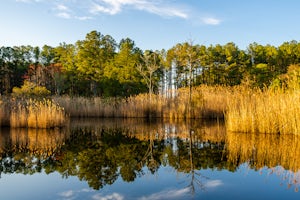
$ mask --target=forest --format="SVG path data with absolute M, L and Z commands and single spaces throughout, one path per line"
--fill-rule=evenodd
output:
M 296 41 L 285 42 L 277 47 L 270 45 L 263 45 L 256 43 L 249 44 L 246 50 L 239 49 L 237 45 L 232 42 L 222 45 L 218 44 L 207 46 L 196 44 L 191 41 L 176 44 L 168 50 L 141 50 L 132 39 L 126 38 L 117 43 L 111 35 L 104 35 L 97 31 L 90 31 L 83 40 L 79 40 L 74 44 L 61 43 L 57 48 L 45 45 L 41 48 L 29 46 L 0 47 L 0 94 L 5 95 L 13 93 L 35 93 L 30 89 L 35 88 L 37 93 L 56 95 L 83 96 L 114 97 L 127 97 L 146 92 L 163 93 L 169 89 L 176 89 L 191 86 L 206 85 L 213 86 L 217 85 L 230 86 L 245 84 L 252 87 L 264 88 L 269 87 L 284 87 L 291 78 L 298 78 L 300 74 L 299 66 L 300 60 L 300 43 Z
M 118 44 L 110 35 L 104 35 L 96 31 L 92 31 L 86 35 L 85 40 L 80 40 L 73 44 L 62 43 L 56 47 L 45 45 L 41 48 L 32 46 L 0 47 L 0 126 L 43 128 L 62 127 L 68 124 L 70 117 L 94 117 L 141 118 L 171 120 L 206 119 L 225 119 L 227 129 L 231 131 L 291 134 L 300 134 L 300 43 L 296 41 L 285 42 L 277 47 L 271 45 L 249 44 L 246 50 L 239 49 L 237 45 L 231 42 L 224 45 L 219 44 L 207 46 L 196 44 L 191 41 L 179 43 L 167 50 L 142 50 L 136 46 L 134 41 L 129 38 L 122 39 Z

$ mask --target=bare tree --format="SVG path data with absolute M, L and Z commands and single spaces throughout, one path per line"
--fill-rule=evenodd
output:
M 152 104 L 152 95 L 154 92 L 154 87 L 156 83 L 156 79 L 155 74 L 160 68 L 160 61 L 159 54 L 155 52 L 150 51 L 146 51 L 142 57 L 143 63 L 137 65 L 137 69 L 145 81 L 148 88 L 150 107 Z M 149 118 L 151 118 L 151 107 L 149 113 Z

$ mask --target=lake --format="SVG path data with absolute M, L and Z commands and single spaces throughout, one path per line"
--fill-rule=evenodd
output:
M 63 129 L 16 129 L 2 128 L 0 134 L 0 199 L 18 200 L 16 199 L 31 200 L 39 199 L 48 200 L 75 200 L 79 199 L 102 200 L 122 200 L 199 199 L 299 199 L 300 169 L 300 137 L 291 135 L 230 133 L 226 131 L 223 122 L 219 121 L 159 122 L 147 122 L 141 119 L 72 119 L 69 126 Z

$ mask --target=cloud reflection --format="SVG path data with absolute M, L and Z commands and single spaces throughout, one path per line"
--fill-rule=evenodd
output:
M 81 193 L 85 193 L 92 192 L 93 190 L 85 188 L 84 189 L 78 190 L 70 190 L 64 191 L 58 194 L 61 197 L 65 200 L 71 200 L 75 199 L 77 195 Z
M 205 185 L 206 188 L 215 188 L 220 186 L 224 184 L 223 183 L 222 180 L 209 180 L 211 181 L 207 181 L 207 183 Z
M 61 197 L 65 198 L 69 198 L 73 196 L 74 195 L 74 191 L 70 190 L 66 191 L 65 191 L 59 194 Z
M 155 200 L 172 199 L 177 199 L 182 198 L 187 194 L 190 192 L 189 188 L 182 188 L 184 189 L 180 189 L 176 190 L 177 189 L 170 190 L 166 190 L 156 193 L 152 194 L 148 196 L 144 196 L 138 199 L 141 200 Z
M 114 193 L 109 195 L 103 196 L 100 194 L 96 194 L 92 196 L 92 199 L 95 200 L 122 200 L 124 199 L 124 195 L 123 197 L 122 195 L 117 193 Z

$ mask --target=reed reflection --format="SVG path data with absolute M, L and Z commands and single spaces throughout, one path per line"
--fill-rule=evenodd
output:
M 241 164 L 247 163 L 250 168 L 269 174 L 277 174 L 288 187 L 294 187 L 298 191 L 300 162 L 300 137 L 289 135 L 281 136 L 277 135 L 226 133 L 224 125 L 220 122 L 205 122 L 201 123 L 194 121 L 186 123 L 164 122 L 147 123 L 137 120 L 103 120 L 77 120 L 71 122 L 69 129 L 55 129 L 51 130 L 41 129 L 2 129 L 0 136 L 0 173 L 17 173 L 30 174 L 43 171 L 47 173 L 58 172 L 65 178 L 76 176 L 81 180 L 87 182 L 91 188 L 98 190 L 113 183 L 119 178 L 126 182 L 131 182 L 148 173 L 155 174 L 160 167 L 167 166 L 171 167 L 175 173 L 186 175 L 185 185 L 193 194 L 197 188 L 204 190 L 209 178 L 202 175 L 201 170 L 206 169 L 225 170 L 235 172 Z
M 300 184 L 300 137 L 295 135 L 287 135 L 265 134 L 254 134 L 236 133 L 228 132 L 226 135 L 226 150 L 228 153 L 228 162 L 232 162 L 234 165 L 238 166 L 244 163 L 248 163 L 249 167 L 256 170 L 260 170 L 261 172 L 266 171 L 267 175 L 275 174 L 282 179 L 282 184 L 286 184 L 290 188 L 292 184 L 297 192 Z
M 64 144 L 64 142 L 68 136 L 67 132 L 60 129 L 23 129 L 1 129 L 0 136 L 0 173 L 15 173 L 32 174 L 40 171 L 54 159 L 56 152 L 59 151 Z

